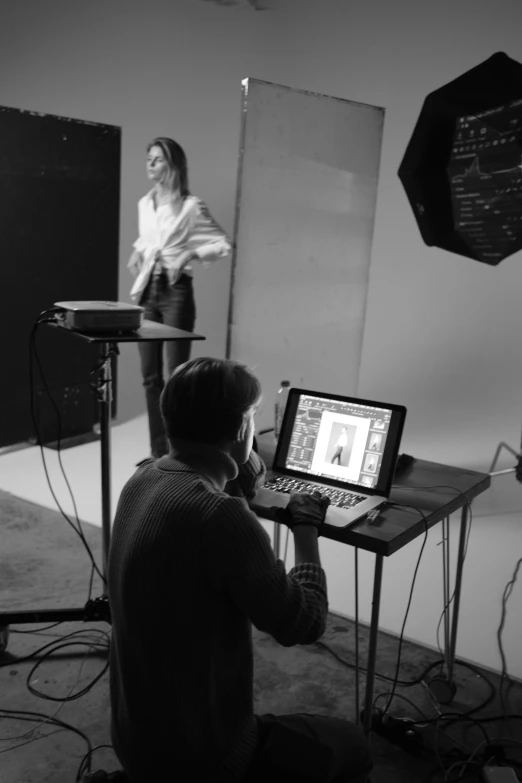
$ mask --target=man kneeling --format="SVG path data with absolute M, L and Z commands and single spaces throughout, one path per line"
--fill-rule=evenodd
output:
M 364 735 L 356 726 L 340 719 L 306 715 L 254 715 L 252 623 L 285 647 L 316 642 L 325 632 L 328 608 L 326 577 L 319 560 L 317 539 L 328 501 L 318 496 L 292 495 L 288 508 L 296 546 L 296 565 L 287 575 L 283 561 L 276 560 L 268 534 L 248 505 L 265 475 L 265 466 L 252 448 L 255 428 L 254 416 L 262 394 L 259 382 L 241 363 L 204 357 L 178 366 L 164 387 L 160 404 L 171 452 L 165 457 L 146 460 L 124 486 L 114 519 L 108 569 L 109 598 L 112 622 L 110 672 L 112 741 L 119 760 L 131 783 L 175 780 L 182 770 L 188 779 L 226 782 L 277 780 L 363 781 L 372 764 Z

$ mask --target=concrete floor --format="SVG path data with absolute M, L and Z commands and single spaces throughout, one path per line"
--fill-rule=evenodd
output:
M 38 632 L 37 626 L 12 626 L 7 651 L 1 661 L 0 716 L 2 716 L 0 783 L 74 783 L 81 759 L 87 751 L 85 740 L 71 732 L 48 724 L 42 716 L 34 724 L 8 714 L 7 710 L 36 712 L 43 716 L 54 716 L 88 735 L 92 746 L 110 744 L 108 672 L 82 697 L 66 702 L 46 700 L 29 692 L 27 682 L 40 693 L 63 700 L 87 687 L 108 662 L 103 647 L 111 628 L 105 623 L 74 623 Z M 57 513 L 0 492 L 0 513 L 2 520 L 2 545 L 0 587 L 3 610 L 83 607 L 88 597 L 88 577 L 83 546 Z M 354 662 L 354 623 L 331 614 L 325 636 L 315 645 L 282 648 L 271 637 L 254 629 L 255 673 L 255 708 L 258 713 L 312 712 L 353 720 L 355 712 L 355 678 L 353 670 L 331 655 L 327 647 L 350 665 Z M 376 765 L 372 783 L 428 780 L 427 774 L 437 766 L 436 755 L 428 750 L 416 759 L 378 736 L 371 735 Z M 465 711 L 482 702 L 489 691 L 482 679 L 465 667 L 456 666 L 457 697 L 448 709 Z M 429 717 L 436 714 L 425 687 L 399 687 L 392 709 L 393 715 L 413 717 L 418 711 L 399 697 L 404 695 Z M 438 656 L 423 646 L 404 643 L 400 677 L 413 679 Z M 377 670 L 380 675 L 394 677 L 398 641 L 392 635 L 380 634 Z M 450 733 L 472 749 L 481 741 L 481 732 L 471 724 L 467 731 L 454 727 Z M 111 749 L 103 748 L 94 753 L 93 768 L 116 769 L 119 765 Z M 510 721 L 503 730 L 499 722 L 486 725 L 491 736 L 521 737 L 520 722 Z M 100 531 L 86 524 L 84 534 L 97 560 L 101 554 Z M 515 683 L 510 692 L 510 712 L 522 714 L 522 686 Z M 31 674 L 35 660 L 22 660 L 47 645 L 52 654 Z M 58 650 L 65 634 L 77 633 L 76 645 Z M 367 633 L 362 628 L 360 643 L 362 661 L 367 651 Z M 378 678 L 375 693 L 387 693 L 390 686 Z M 439 735 L 439 751 L 452 748 L 447 737 Z M 426 746 L 433 749 L 433 733 L 423 729 Z M 500 714 L 498 699 L 486 709 L 492 715 Z M 93 596 L 101 595 L 100 580 L 94 579 Z M 512 756 L 521 759 L 522 755 L 514 746 Z M 151 634 L 151 663 L 154 655 L 154 642 Z M 144 617 L 143 632 L 147 633 L 147 621 Z M 499 677 L 488 674 L 498 685 Z M 361 674 L 361 695 L 365 679 Z
M 69 730 L 49 724 L 50 715 L 85 733 L 93 747 L 110 744 L 108 671 L 82 696 L 65 702 L 91 684 L 107 664 L 108 624 L 74 622 L 43 630 L 42 626 L 12 625 L 6 654 L 0 659 L 0 755 L 0 783 L 74 783 L 80 763 L 88 749 L 85 740 Z M 23 491 L 34 494 L 34 502 L 0 490 L 0 590 L 2 611 L 84 607 L 88 597 L 90 570 L 84 546 L 59 513 L 36 502 L 38 481 L 31 476 Z M 355 718 L 354 623 L 344 618 L 330 613 L 327 631 L 318 644 L 284 649 L 269 636 L 253 629 L 255 664 L 255 711 L 279 714 L 301 712 L 329 715 L 351 720 Z M 421 731 L 426 749 L 416 759 L 375 734 L 371 735 L 375 761 L 372 783 L 442 781 L 441 775 L 429 779 L 429 773 L 437 768 L 433 729 L 427 727 Z M 483 679 L 464 666 L 456 665 L 457 696 L 444 710 L 464 712 L 482 703 L 489 692 Z M 418 719 L 418 710 L 433 718 L 435 709 L 425 687 L 399 687 L 390 714 Z M 438 655 L 424 646 L 407 642 L 403 646 L 400 678 L 415 679 Z M 382 632 L 379 639 L 377 674 L 389 677 L 395 676 L 397 638 Z M 503 726 L 499 720 L 484 724 L 490 736 L 522 740 L 521 721 L 512 719 Z M 472 750 L 484 739 L 481 730 L 469 722 L 466 727 L 453 726 L 447 733 Z M 120 767 L 111 749 L 104 747 L 94 752 L 91 769 L 103 768 L 109 771 Z M 99 527 L 84 523 L 83 532 L 97 562 L 101 563 L 101 537 Z M 146 437 L 125 456 L 130 464 L 116 470 L 115 481 L 147 452 Z M 522 685 L 516 682 L 510 689 L 509 713 L 522 714 Z M 449 752 L 454 744 L 441 732 L 437 739 L 439 753 Z M 23 660 L 39 650 L 51 653 L 34 672 L 35 659 Z M 501 711 L 498 697 L 480 714 L 499 715 Z M 367 633 L 363 627 L 360 642 L 361 661 L 364 665 L 367 648 Z M 389 684 L 378 677 L 374 695 L 389 692 Z M 66 634 L 76 633 L 75 645 L 59 649 Z M 101 580 L 95 575 L 91 597 L 101 596 Z M 35 723 L 24 720 L 21 710 L 40 714 Z M 522 760 L 522 747 L 514 744 L 508 755 Z M 89 481 L 79 488 L 85 503 L 89 495 Z M 365 677 L 359 675 L 362 701 Z M 500 678 L 485 671 L 496 686 Z M 151 663 L 154 655 L 154 640 L 151 633 Z M 446 769 L 456 759 L 445 760 Z M 146 617 L 142 633 L 148 633 Z M 459 780 L 479 780 L 477 776 Z

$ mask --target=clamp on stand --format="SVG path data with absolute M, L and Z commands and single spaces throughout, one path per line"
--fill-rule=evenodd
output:
M 0 613 L 0 655 L 7 647 L 9 636 L 9 624 L 55 623 L 79 621 L 84 622 L 102 621 L 111 624 L 110 610 L 106 586 L 106 579 L 111 530 L 111 497 L 110 474 L 111 467 L 110 446 L 110 430 L 112 395 L 112 378 L 111 357 L 120 353 L 116 342 L 100 342 L 100 360 L 93 372 L 97 372 L 97 382 L 90 384 L 100 404 L 101 458 L 102 504 L 102 571 L 104 582 L 104 589 L 102 597 L 89 600 L 83 608 L 34 611 L 27 611 Z
M 515 472 L 518 483 L 522 483 L 522 468 L 521 464 L 522 458 L 522 441 L 521 443 L 520 450 L 517 454 L 514 449 L 504 442 L 500 442 L 495 453 L 489 472 L 490 476 L 494 476 L 506 474 Z M 508 451 L 517 459 L 517 463 L 515 467 L 493 472 L 498 460 L 500 453 L 503 448 Z

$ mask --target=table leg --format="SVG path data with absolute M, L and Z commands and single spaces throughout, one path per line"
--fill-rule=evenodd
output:
M 376 555 L 374 574 L 374 583 L 369 643 L 368 662 L 363 729 L 365 733 L 368 733 L 371 727 L 373 704 L 373 689 L 375 673 L 378 628 L 383 567 L 383 555 Z
M 442 550 L 443 572 L 443 605 L 446 610 L 444 616 L 444 659 L 447 672 L 448 663 L 450 656 L 450 562 L 450 535 L 449 518 L 442 519 Z
M 359 584 L 358 579 L 358 548 L 354 547 L 355 581 L 355 674 L 356 678 L 355 687 L 355 721 L 356 725 L 360 725 L 361 721 L 360 714 L 359 679 L 359 611 L 358 588 Z
M 468 508 L 465 504 L 462 509 L 459 544 L 457 563 L 454 600 L 453 604 L 452 625 L 448 666 L 448 679 L 450 683 L 453 681 L 453 670 L 455 657 L 456 645 L 461 590 L 464 559 L 465 545 L 467 529 Z
M 280 548 L 281 528 L 281 524 L 275 521 L 274 522 L 274 540 L 273 547 L 276 559 L 279 559 L 280 555 Z

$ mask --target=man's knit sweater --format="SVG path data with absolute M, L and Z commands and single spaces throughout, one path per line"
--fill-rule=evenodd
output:
M 110 672 L 113 746 L 132 783 L 170 780 L 176 769 L 185 768 L 196 780 L 239 781 L 249 767 L 259 739 L 253 705 L 253 656 L 251 623 L 285 647 L 315 642 L 325 631 L 328 606 L 326 579 L 323 569 L 314 564 L 297 565 L 287 575 L 283 561 L 276 560 L 268 535 L 248 505 L 264 472 L 264 464 L 253 451 L 247 465 L 239 467 L 227 453 L 210 446 L 179 441 L 168 456 L 145 462 L 126 484 L 120 496 L 113 527 L 108 569 L 109 596 L 112 621 Z

